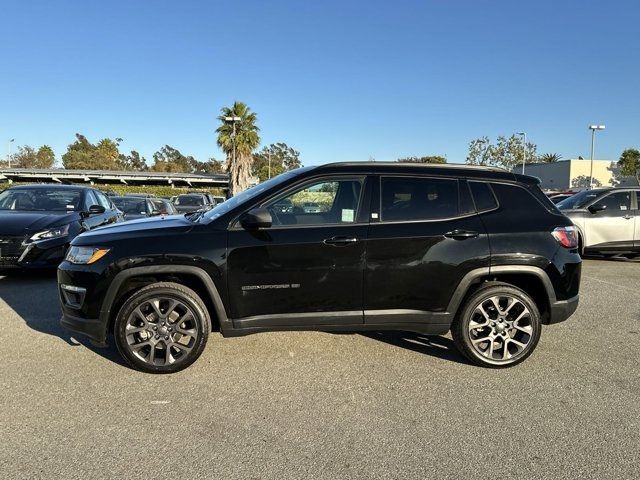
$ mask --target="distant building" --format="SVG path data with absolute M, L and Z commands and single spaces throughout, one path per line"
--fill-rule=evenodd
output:
M 591 164 L 590 160 L 571 159 L 548 163 L 534 163 L 525 165 L 525 174 L 539 178 L 541 182 L 541 188 L 548 190 L 558 190 L 583 189 L 589 187 L 589 183 Z M 593 160 L 593 169 L 594 186 L 610 187 L 618 185 L 623 186 L 637 185 L 636 179 L 632 177 L 616 177 L 617 168 L 617 162 L 610 160 Z M 513 168 L 514 173 L 521 173 L 522 165 Z

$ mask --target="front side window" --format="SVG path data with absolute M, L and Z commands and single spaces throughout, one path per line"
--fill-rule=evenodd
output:
M 631 209 L 631 192 L 617 192 L 608 195 L 595 202 L 593 206 L 600 207 L 604 207 L 605 211 L 611 212 L 612 211 L 614 212 L 627 211 Z
M 362 179 L 329 179 L 308 184 L 283 197 L 272 200 L 265 205 L 272 215 L 273 225 L 313 225 L 354 223 L 356 221 L 362 187 Z
M 397 177 L 383 177 L 381 181 L 381 221 L 401 221 L 442 219 L 455 217 L 459 215 L 458 198 L 458 181 L 449 179 Z
M 110 210 L 111 208 L 111 204 L 107 197 L 102 193 L 97 191 L 94 192 L 94 193 L 97 199 L 99 205 L 103 206 L 106 210 Z

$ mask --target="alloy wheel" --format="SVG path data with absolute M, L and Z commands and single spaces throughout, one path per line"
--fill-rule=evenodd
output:
M 200 332 L 200 328 L 193 311 L 188 305 L 174 298 L 168 297 L 154 297 L 146 300 L 133 310 L 126 321 L 125 330 L 125 335 L 127 346 L 132 354 L 149 365 L 164 366 L 181 362 L 185 360 L 196 344 Z
M 468 335 L 474 350 L 482 356 L 494 362 L 509 363 L 521 356 L 526 352 L 534 336 L 534 325 L 531 318 L 531 313 L 525 304 L 515 296 L 505 294 L 492 296 L 484 299 L 474 309 L 468 324 Z

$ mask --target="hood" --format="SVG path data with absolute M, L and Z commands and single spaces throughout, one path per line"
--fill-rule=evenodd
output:
M 92 245 L 103 242 L 133 238 L 165 236 L 180 233 L 188 232 L 196 224 L 190 221 L 181 215 L 174 215 L 172 216 L 161 216 L 128 221 L 117 223 L 86 232 L 77 237 L 72 243 L 74 245 Z
M 4 210 L 0 212 L 0 235 L 13 236 L 17 236 L 36 233 L 51 228 L 68 224 L 79 220 L 80 216 L 77 212 L 67 213 L 61 213 L 26 211 L 12 211 Z

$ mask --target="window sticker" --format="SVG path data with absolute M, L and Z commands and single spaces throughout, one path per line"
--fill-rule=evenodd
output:
M 342 209 L 342 222 L 353 222 L 354 220 L 354 210 L 352 209 Z

